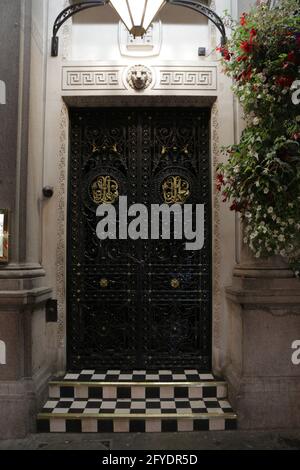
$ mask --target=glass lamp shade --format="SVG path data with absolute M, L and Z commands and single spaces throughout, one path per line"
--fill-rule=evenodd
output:
M 135 36 L 143 36 L 151 24 L 151 23 L 159 11 L 166 2 L 166 0 L 110 0 L 110 3 L 117 12 L 123 22 L 131 34 Z

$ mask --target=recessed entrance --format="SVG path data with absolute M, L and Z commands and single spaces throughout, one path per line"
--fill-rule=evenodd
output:
M 71 142 L 69 176 L 68 247 L 68 368 L 73 369 L 100 369 L 115 368 L 124 370 L 142 368 L 147 370 L 168 368 L 177 369 L 195 367 L 201 370 L 211 370 L 211 206 L 209 133 L 210 129 L 210 108 L 126 108 L 74 109 L 70 111 L 71 127 Z M 141 203 L 147 206 L 173 202 L 205 205 L 205 244 L 201 251 L 185 251 L 185 240 L 98 240 L 96 233 L 97 222 L 96 211 L 99 204 L 106 203 L 115 205 L 118 217 L 118 198 L 127 195 L 128 204 Z

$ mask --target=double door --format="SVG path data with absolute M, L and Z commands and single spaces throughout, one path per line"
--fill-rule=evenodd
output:
M 209 109 L 160 108 L 144 109 L 113 108 L 83 109 L 70 109 L 70 140 L 68 240 L 68 368 L 73 369 L 89 368 L 102 369 L 152 369 L 197 367 L 202 370 L 210 370 L 211 362 L 211 209 L 210 204 Z M 120 217 L 119 203 L 121 196 L 127 196 L 127 206 L 140 203 L 150 210 L 152 204 L 195 204 L 204 204 L 204 247 L 200 250 L 189 251 L 185 249 L 186 240 L 173 239 L 172 234 L 170 239 L 112 239 L 100 240 L 96 232 L 99 219 L 95 213 L 100 203 L 112 204 L 116 212 L 117 234 Z

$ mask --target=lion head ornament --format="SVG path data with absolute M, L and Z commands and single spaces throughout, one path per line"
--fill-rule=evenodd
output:
M 150 69 L 145 66 L 141 65 L 137 65 L 132 67 L 128 70 L 127 78 L 127 82 L 130 86 L 132 88 L 139 91 L 139 90 L 143 90 L 150 86 L 152 82 L 152 73 Z

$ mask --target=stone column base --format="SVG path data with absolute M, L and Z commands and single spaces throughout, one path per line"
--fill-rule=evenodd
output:
M 35 432 L 36 426 L 36 416 L 47 396 L 48 386 L 48 382 L 52 374 L 50 370 L 46 369 L 31 379 L 22 379 L 15 381 L 0 381 L 0 439 L 24 438 L 28 433 Z
M 260 276 L 252 277 L 248 273 L 243 277 L 241 268 L 234 277 L 233 286 L 226 290 L 227 298 L 230 304 L 229 313 L 228 351 L 229 363 L 225 371 L 226 378 L 229 384 L 229 395 L 231 402 L 238 414 L 238 424 L 240 429 L 260 429 L 291 428 L 300 427 L 300 366 L 292 363 L 292 343 L 296 340 L 300 340 L 300 281 L 287 275 L 280 279 L 278 273 L 264 277 L 260 271 Z
M 0 297 L 0 439 L 20 438 L 33 431 L 37 409 L 46 395 L 48 378 L 51 376 L 54 359 L 54 355 L 49 346 L 49 334 L 53 326 L 46 325 L 45 303 L 51 296 L 51 289 L 40 287 L 36 287 L 29 289 L 24 289 L 24 285 L 34 285 L 35 281 L 31 278 L 22 276 L 24 272 L 20 273 L 20 277 L 9 278 L 3 279 L 4 275 L 2 270 Z M 22 287 L 22 290 L 4 290 L 3 287 Z

